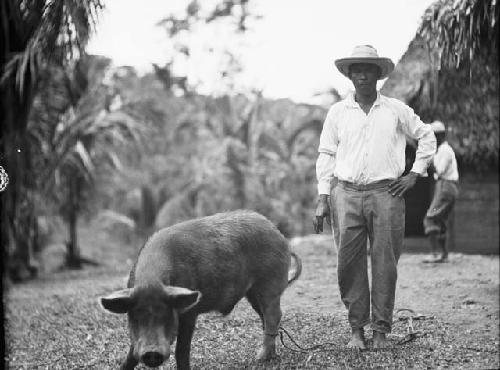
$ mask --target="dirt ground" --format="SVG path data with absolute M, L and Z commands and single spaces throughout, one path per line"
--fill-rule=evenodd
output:
M 412 322 L 421 336 L 405 344 L 396 344 L 406 334 L 407 324 L 396 315 L 393 333 L 389 336 L 393 347 L 387 350 L 354 352 L 345 348 L 349 332 L 345 310 L 339 298 L 336 276 L 336 255 L 329 235 L 296 238 L 291 245 L 303 260 L 303 273 L 300 279 L 285 292 L 282 302 L 283 316 L 282 324 L 304 348 L 318 343 L 325 344 L 316 351 L 296 352 L 279 344 L 279 357 L 262 365 L 253 359 L 261 337 L 259 320 L 246 301 L 242 301 L 228 317 L 210 314 L 199 317 L 192 348 L 192 364 L 194 369 L 404 369 L 496 369 L 500 367 L 499 353 L 499 256 L 487 256 L 452 254 L 449 263 L 436 265 L 422 263 L 423 255 L 403 254 L 400 260 L 396 308 L 411 308 L 419 318 Z M 5 294 L 7 358 L 9 369 L 116 369 L 127 350 L 128 342 L 125 317 L 104 312 L 99 306 L 98 297 L 125 286 L 125 279 L 137 249 L 134 243 L 119 241 L 100 232 L 85 230 L 83 253 L 102 262 L 104 266 L 77 271 L 46 272 L 39 280 L 11 287 Z M 63 250 L 54 247 L 47 250 L 45 257 L 55 261 Z M 171 358 L 162 368 L 175 369 L 174 362 Z M 286 347 L 295 348 L 292 343 L 285 338 Z

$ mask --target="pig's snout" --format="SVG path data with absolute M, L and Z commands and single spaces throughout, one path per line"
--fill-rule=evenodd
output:
M 141 362 L 145 364 L 146 366 L 151 367 L 157 367 L 161 365 L 169 356 L 169 354 L 166 355 L 166 356 L 159 352 L 155 351 L 146 351 L 141 357 Z
M 171 351 L 169 346 L 147 345 L 145 346 L 140 346 L 137 353 L 136 357 L 140 362 L 149 367 L 157 367 L 164 363 L 170 356 Z

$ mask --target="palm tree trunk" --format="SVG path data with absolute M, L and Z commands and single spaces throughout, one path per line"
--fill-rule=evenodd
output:
M 78 244 L 77 230 L 78 216 L 78 208 L 80 188 L 80 179 L 76 176 L 72 176 L 69 185 L 69 205 L 68 224 L 69 240 L 67 244 L 67 266 L 70 268 L 79 269 L 82 267 L 82 263 L 80 251 Z
M 34 234 L 31 229 L 35 220 L 33 200 L 28 189 L 35 184 L 30 184 L 30 163 L 29 146 L 26 136 L 26 128 L 33 95 L 33 87 L 30 83 L 26 83 L 25 90 L 22 97 L 16 92 L 15 83 L 12 78 L 4 84 L 0 92 L 1 103 L 0 116 L 2 136 L 0 140 L 0 156 L 2 163 L 9 177 L 9 185 L 1 194 L 2 207 L 1 218 L 1 242 L 4 261 L 4 266 L 10 278 L 14 280 L 22 280 L 36 276 L 37 272 L 37 267 L 35 263 L 32 248 Z
M 233 148 L 230 144 L 227 148 L 226 157 L 227 155 L 227 166 L 231 169 L 233 182 L 235 191 L 236 207 L 239 208 L 245 208 L 247 205 L 247 201 L 246 186 L 245 175 L 241 168 L 243 164 L 237 157 L 236 153 L 235 153 Z

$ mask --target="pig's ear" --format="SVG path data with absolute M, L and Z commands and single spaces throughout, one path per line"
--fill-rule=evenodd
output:
M 103 308 L 111 312 L 120 314 L 127 313 L 129 309 L 131 302 L 131 295 L 134 288 L 128 288 L 122 290 L 116 291 L 105 297 L 101 297 L 101 303 Z
M 171 286 L 165 286 L 164 289 L 167 296 L 167 300 L 169 304 L 176 309 L 181 313 L 185 312 L 195 306 L 199 301 L 202 295 L 200 291 L 194 291 L 186 288 Z

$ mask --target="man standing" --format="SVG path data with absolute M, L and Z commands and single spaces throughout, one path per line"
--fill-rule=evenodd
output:
M 448 217 L 454 206 L 458 193 L 458 182 L 459 176 L 457 164 L 454 151 L 446 141 L 446 130 L 444 124 L 439 121 L 435 121 L 431 125 L 436 137 L 437 143 L 437 151 L 433 159 L 432 166 L 434 173 L 435 182 L 434 195 L 431 204 L 424 219 L 424 227 L 425 233 L 428 237 L 434 255 L 436 251 L 441 250 L 441 257 L 436 259 L 423 261 L 426 262 L 434 262 L 438 263 L 447 262 L 448 258 L 448 253 L 446 243 L 446 236 Z
M 351 57 L 335 60 L 338 70 L 352 81 L 356 91 L 331 107 L 326 117 L 320 138 L 319 153 L 316 165 L 319 198 L 313 223 L 317 233 L 323 232 L 323 217 L 330 221 L 330 203 L 335 241 L 338 248 L 338 280 L 341 298 L 347 309 L 353 336 L 347 346 L 356 349 L 366 349 L 364 327 L 371 322 L 374 348 L 384 348 L 389 345 L 385 335 L 391 331 L 397 274 L 397 264 L 403 243 L 405 219 L 404 193 L 414 185 L 418 176 L 425 176 L 427 168 L 435 152 L 436 142 L 430 125 L 424 124 L 411 108 L 400 101 L 380 95 L 376 90 L 377 81 L 386 77 L 395 67 L 390 59 L 379 57 L 375 48 L 368 45 L 354 47 Z M 402 176 L 405 166 L 405 135 L 418 140 L 415 163 L 408 175 Z M 370 292 L 367 268 L 367 238 L 371 246 L 372 287 Z

